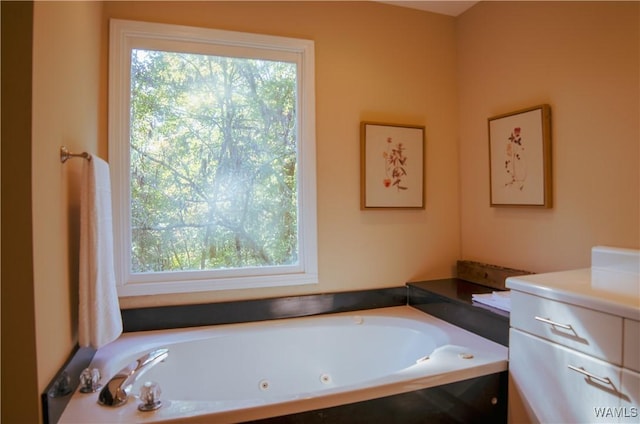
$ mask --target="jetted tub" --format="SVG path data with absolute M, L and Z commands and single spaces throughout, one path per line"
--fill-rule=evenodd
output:
M 60 418 L 60 423 L 200 422 L 233 423 L 326 408 L 449 384 L 501 372 L 507 370 L 507 348 L 407 306 L 362 311 L 249 323 L 131 333 L 127 333 L 114 342 L 98 350 L 90 366 L 101 371 L 103 384 L 130 362 L 158 348 L 167 348 L 169 352 L 166 360 L 154 366 L 137 381 L 126 404 L 119 407 L 108 407 L 97 404 L 98 393 L 75 393 Z M 163 407 L 151 412 L 139 412 L 137 394 L 147 380 L 161 385 Z

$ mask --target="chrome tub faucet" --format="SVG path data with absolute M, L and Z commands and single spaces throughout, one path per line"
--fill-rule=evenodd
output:
M 151 352 L 133 361 L 111 378 L 101 391 L 98 398 L 98 403 L 102 405 L 115 407 L 124 405 L 127 401 L 133 385 L 139 378 L 143 374 L 158 363 L 166 359 L 168 355 L 168 349 L 162 348 Z

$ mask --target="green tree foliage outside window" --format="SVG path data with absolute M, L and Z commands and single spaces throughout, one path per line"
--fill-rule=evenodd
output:
M 298 262 L 298 227 L 296 121 L 296 64 L 287 62 L 137 49 L 131 51 L 130 179 L 131 201 L 131 270 L 136 273 L 189 270 L 201 270 L 288 265 Z

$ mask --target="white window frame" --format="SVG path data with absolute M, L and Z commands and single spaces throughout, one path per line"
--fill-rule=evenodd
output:
M 112 183 L 114 242 L 114 258 L 118 293 L 120 297 L 144 295 L 311 284 L 318 282 L 316 192 L 314 42 L 309 40 L 164 24 L 112 19 L 110 25 L 109 102 L 109 155 Z M 297 97 L 298 231 L 298 264 L 287 266 L 277 266 L 220 270 L 131 273 L 130 188 L 129 182 L 130 170 L 129 152 L 130 146 L 130 86 L 131 52 L 133 48 L 154 49 L 195 53 L 278 60 L 296 63 L 298 76 Z

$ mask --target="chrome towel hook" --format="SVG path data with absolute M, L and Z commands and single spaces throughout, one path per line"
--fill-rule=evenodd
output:
M 60 150 L 60 159 L 61 163 L 65 163 L 68 160 L 75 157 L 80 157 L 89 160 L 93 159 L 92 158 L 91 154 L 87 153 L 88 152 L 77 153 L 73 153 L 69 151 L 67 147 L 61 145 Z

